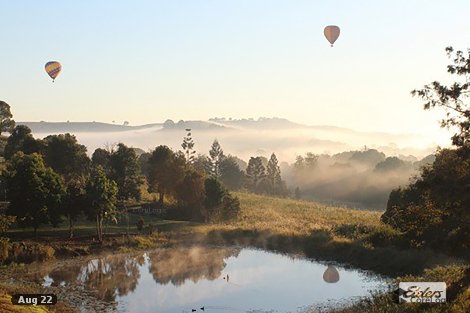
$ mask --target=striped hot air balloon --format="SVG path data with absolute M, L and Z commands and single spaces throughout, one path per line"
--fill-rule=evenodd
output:
M 331 46 L 332 48 L 333 46 L 333 45 L 338 38 L 340 34 L 340 28 L 337 26 L 333 25 L 329 25 L 324 28 L 324 34 L 327 40 L 330 42 Z
M 60 63 L 56 61 L 49 61 L 51 62 L 47 62 L 45 66 L 45 69 L 47 73 L 52 79 L 54 83 L 54 81 L 61 71 L 62 67 Z

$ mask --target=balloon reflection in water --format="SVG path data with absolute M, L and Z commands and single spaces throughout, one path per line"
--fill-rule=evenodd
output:
M 328 283 L 335 283 L 339 281 L 339 279 L 340 279 L 338 270 L 332 265 L 329 265 L 327 269 L 325 271 L 323 275 L 323 280 Z

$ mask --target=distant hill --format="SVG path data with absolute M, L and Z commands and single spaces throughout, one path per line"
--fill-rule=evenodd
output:
M 31 129 L 33 133 L 84 133 L 91 132 L 89 133 L 110 132 L 121 132 L 154 128 L 158 128 L 162 130 L 183 130 L 189 128 L 196 130 L 212 130 L 217 129 L 221 130 L 228 127 L 207 121 L 185 121 L 181 120 L 175 123 L 171 120 L 168 120 L 163 123 L 154 123 L 134 126 L 124 125 L 120 125 L 98 122 L 47 122 L 43 121 L 39 122 L 18 122 L 17 124 L 27 125 Z
M 154 148 L 158 145 L 164 144 L 176 150 L 180 149 L 182 140 L 186 133 L 186 129 L 191 128 L 197 153 L 208 153 L 215 138 L 221 143 L 225 153 L 235 155 L 247 160 L 252 156 L 261 156 L 269 157 L 271 153 L 275 152 L 278 159 L 292 161 L 297 156 L 309 152 L 320 154 L 325 153 L 331 154 L 353 150 L 374 148 L 388 155 L 399 156 L 413 162 L 411 155 L 422 157 L 428 155 L 433 151 L 435 146 L 429 138 L 411 134 L 392 134 L 380 132 L 363 132 L 342 127 L 322 125 L 304 125 L 280 118 L 238 119 L 213 118 L 206 121 L 199 120 L 181 121 L 166 120 L 161 122 L 135 126 L 96 122 L 20 122 L 16 123 L 29 126 L 36 137 L 43 138 L 50 134 L 71 133 L 75 135 L 81 144 L 86 145 L 90 154 L 94 149 L 122 142 L 133 147 L 147 151 Z M 430 143 L 426 146 L 422 143 Z
M 20 124 L 30 127 L 33 133 L 64 133 L 68 132 L 72 133 L 79 132 L 120 132 L 160 127 L 163 130 L 183 130 L 189 128 L 193 130 L 213 130 L 236 129 L 258 130 L 262 131 L 267 130 L 283 130 L 308 129 L 321 132 L 333 132 L 342 133 L 350 135 L 365 135 L 372 136 L 387 137 L 392 141 L 403 136 L 410 136 L 406 134 L 391 134 L 380 132 L 363 132 L 341 127 L 325 125 L 313 125 L 313 126 L 296 123 L 283 118 L 266 118 L 262 117 L 257 119 L 236 119 L 212 118 L 207 121 L 194 120 L 188 121 L 181 120 L 177 122 L 171 120 L 167 120 L 163 123 L 153 123 L 133 126 L 127 125 L 121 125 L 98 122 L 48 122 L 44 121 L 38 122 L 16 122 Z
M 271 118 L 267 118 L 261 117 L 256 120 L 254 119 L 233 119 L 217 118 L 213 118 L 209 119 L 209 123 L 210 122 L 216 123 L 220 125 L 224 125 L 234 127 L 246 128 L 267 129 L 287 129 L 304 128 L 308 126 L 296 123 L 295 123 L 283 118 L 277 118 L 275 117 Z
M 163 125 L 160 123 L 156 123 L 136 126 L 132 126 L 120 125 L 97 122 L 41 122 L 17 122 L 17 124 L 25 125 L 32 129 L 32 133 L 64 133 L 71 132 L 69 133 L 80 132 L 117 132 L 150 128 Z
M 163 123 L 163 130 L 182 130 L 186 129 L 199 130 L 213 130 L 217 129 L 220 130 L 225 128 L 227 128 L 222 125 L 217 124 L 210 121 L 209 122 L 205 121 L 186 121 L 180 120 L 180 121 L 176 123 L 171 120 L 168 120 Z

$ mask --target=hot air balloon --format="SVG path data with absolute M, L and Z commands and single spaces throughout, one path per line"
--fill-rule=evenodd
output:
M 339 273 L 335 267 L 331 265 L 329 265 L 327 269 L 325 271 L 323 275 L 323 280 L 328 283 L 335 283 L 339 281 Z
M 331 46 L 332 48 L 333 46 L 333 45 L 338 38 L 340 34 L 340 28 L 337 26 L 333 25 L 329 25 L 324 28 L 324 34 L 327 40 L 330 42 Z
M 48 74 L 53 80 L 54 83 L 54 81 L 59 74 L 62 68 L 61 64 L 59 62 L 55 61 L 49 61 L 51 62 L 47 62 L 45 66 L 45 69 Z

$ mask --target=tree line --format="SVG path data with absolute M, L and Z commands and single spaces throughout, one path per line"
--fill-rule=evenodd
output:
M 46 224 L 57 226 L 67 220 L 70 236 L 72 238 L 74 225 L 81 214 L 96 222 L 98 240 L 103 241 L 103 220 L 116 221 L 125 211 L 127 201 L 141 201 L 142 192 L 146 189 L 150 192 L 158 194 L 158 203 L 165 205 L 172 204 L 172 208 L 178 212 L 178 217 L 189 220 L 206 222 L 221 221 L 236 218 L 240 209 L 239 202 L 222 183 L 219 176 L 198 169 L 191 156 L 181 151 L 175 151 L 164 145 L 158 146 L 150 152 L 138 156 L 135 149 L 120 143 L 113 147 L 95 149 L 90 159 L 84 145 L 79 144 L 74 136 L 70 134 L 51 135 L 41 139 L 34 138 L 29 128 L 24 125 L 15 125 L 10 112 L 10 106 L 4 102 L 0 102 L 0 132 L 10 132 L 10 137 L 1 136 L 2 148 L 2 156 L 1 179 L 5 200 L 9 202 L 6 214 L 15 217 L 19 227 L 33 227 L 35 234 L 40 226 Z M 194 143 L 187 145 L 184 138 L 183 149 L 193 149 Z
M 278 160 L 274 152 L 268 159 L 262 156 L 257 156 L 251 157 L 247 163 L 236 156 L 230 155 L 226 155 L 217 139 L 212 142 L 212 144 L 208 155 L 200 154 L 195 156 L 193 152 L 191 161 L 195 168 L 204 173 L 217 178 L 230 190 L 244 190 L 255 193 L 279 196 L 288 196 L 290 193 L 285 182 L 281 177 L 281 171 Z
M 51 135 L 42 139 L 34 138 L 30 128 L 24 125 L 15 125 L 9 105 L 1 100 L 0 105 L 0 153 L 4 160 L 1 164 L 1 180 L 4 200 L 9 202 L 6 214 L 15 217 L 19 227 L 33 227 L 35 234 L 40 226 L 48 224 L 56 227 L 65 222 L 69 228 L 69 237 L 73 236 L 74 224 L 82 214 L 95 222 L 99 242 L 103 239 L 103 224 L 105 220 L 116 221 L 126 210 L 126 204 L 130 201 L 139 202 L 144 191 L 157 195 L 155 201 L 162 207 L 172 208 L 172 217 L 199 222 L 223 221 L 236 218 L 240 209 L 239 200 L 229 192 L 242 189 L 257 193 L 285 196 L 289 193 L 285 183 L 281 178 L 281 173 L 276 155 L 272 154 L 269 160 L 263 157 L 251 157 L 248 164 L 235 156 L 225 154 L 218 141 L 214 140 L 208 155 L 196 154 L 194 141 L 190 129 L 186 129 L 180 151 L 175 151 L 164 145 L 158 146 L 151 151 L 138 154 L 137 150 L 122 143 L 106 148 L 97 148 L 89 158 L 85 146 L 79 143 L 74 135 L 68 134 Z M 9 137 L 1 136 L 1 132 L 10 132 Z

